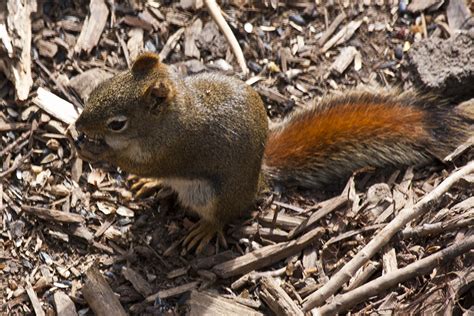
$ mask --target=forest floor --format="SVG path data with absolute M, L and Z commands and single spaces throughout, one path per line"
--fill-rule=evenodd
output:
M 463 314 L 474 313 L 473 229 L 474 225 L 474 184 L 472 139 L 449 156 L 426 166 L 385 171 L 359 170 L 340 190 L 324 191 L 285 190 L 276 187 L 261 196 L 248 217 L 226 228 L 229 250 L 212 243 L 199 255 L 181 252 L 179 242 L 197 219 L 186 212 L 166 189 L 141 199 L 135 198 L 127 174 L 111 166 L 98 168 L 78 158 L 66 136 L 66 129 L 81 110 L 92 89 L 101 81 L 128 68 L 140 52 L 153 51 L 182 74 L 216 70 L 241 77 L 263 97 L 269 117 L 276 122 L 296 109 L 310 106 L 328 94 L 338 94 L 361 85 L 430 91 L 448 98 L 447 106 L 459 106 L 473 113 L 474 52 L 473 3 L 466 5 L 464 1 L 413 1 L 407 6 L 404 1 L 260 1 L 233 0 L 220 2 L 224 17 L 240 44 L 249 72 L 243 74 L 227 41 L 201 1 L 120 1 L 106 0 L 24 1 L 24 7 L 17 7 L 19 2 L 7 0 L 0 7 L 0 315 L 91 315 L 101 310 L 140 315 L 209 314 L 303 314 L 302 310 L 329 314 L 349 312 L 353 314 Z M 353 261 L 370 247 L 371 253 L 357 264 Z M 354 272 L 336 281 L 344 268 Z M 398 227 L 389 235 L 385 227 Z M 408 219 L 410 212 L 418 215 Z

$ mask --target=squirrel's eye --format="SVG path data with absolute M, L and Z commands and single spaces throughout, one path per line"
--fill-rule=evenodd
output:
M 119 117 L 115 117 L 109 120 L 107 124 L 108 129 L 115 132 L 119 132 L 123 130 L 127 127 L 128 123 L 128 121 L 126 117 L 120 116 Z

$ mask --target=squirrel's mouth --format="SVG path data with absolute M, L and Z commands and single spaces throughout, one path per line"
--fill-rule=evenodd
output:
M 80 158 L 81 158 L 90 162 L 95 162 L 100 160 L 103 153 L 107 150 L 108 146 L 103 138 L 98 136 L 90 136 L 82 132 L 81 132 L 76 139 L 73 140 L 73 142 Z

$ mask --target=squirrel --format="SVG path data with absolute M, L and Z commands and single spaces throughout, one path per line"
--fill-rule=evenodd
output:
M 196 247 L 199 254 L 215 235 L 222 241 L 222 229 L 230 220 L 242 215 L 251 208 L 263 183 L 278 183 L 309 188 L 317 188 L 351 175 L 355 170 L 366 167 L 404 166 L 425 163 L 438 157 L 444 157 L 470 136 L 469 126 L 456 110 L 438 105 L 436 98 L 411 91 L 349 91 L 340 96 L 329 97 L 306 109 L 296 111 L 270 129 L 264 104 L 256 91 L 239 79 L 217 73 L 202 73 L 186 76 L 178 76 L 153 53 L 144 53 L 138 57 L 130 69 L 103 82 L 94 89 L 75 125 L 80 137 L 75 141 L 79 157 L 91 161 L 105 161 L 138 176 L 159 179 L 159 183 L 175 191 L 181 204 L 197 213 L 201 217 L 182 243 L 187 250 Z

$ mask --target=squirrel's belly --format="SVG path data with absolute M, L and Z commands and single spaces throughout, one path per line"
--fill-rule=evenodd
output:
M 163 179 L 163 184 L 169 187 L 178 194 L 179 201 L 182 205 L 191 209 L 199 214 L 203 219 L 212 220 L 214 217 L 214 210 L 216 202 L 216 198 L 214 189 L 208 180 L 197 179 L 167 178 Z

